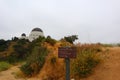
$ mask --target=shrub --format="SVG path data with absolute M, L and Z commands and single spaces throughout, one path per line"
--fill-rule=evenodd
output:
M 24 45 L 28 43 L 30 41 L 26 39 L 19 39 L 17 42 L 17 44 L 22 45 Z
M 38 73 L 43 66 L 45 62 L 45 58 L 48 53 L 48 52 L 47 48 L 43 47 L 37 47 L 39 46 L 35 47 L 32 53 L 28 58 L 26 63 L 20 67 L 21 71 L 27 76 L 32 76 Z
M 9 69 L 11 65 L 9 63 L 5 62 L 1 61 L 3 62 L 0 62 L 0 71 L 3 71 L 8 69 L 8 67 Z
M 14 53 L 10 53 L 12 54 L 4 58 L 4 60 L 10 63 L 10 64 L 14 64 L 21 61 L 25 60 L 26 59 L 21 59 L 16 56 L 16 53 L 12 52 Z
M 18 62 L 18 58 L 13 55 L 15 53 L 12 53 L 12 55 L 6 57 L 6 61 L 7 61 L 12 64 Z
M 32 64 L 27 62 L 26 64 L 22 65 L 22 67 L 20 67 L 21 70 L 25 75 L 30 76 L 32 75 L 33 71 L 32 67 L 30 65 Z
M 36 46 L 43 46 L 44 40 L 45 42 L 45 37 L 41 37 L 40 35 L 40 37 L 36 39 L 31 42 L 30 41 L 29 48 L 29 52 L 32 53 L 33 48 Z
M 10 41 L 8 41 L 10 40 L 6 41 L 2 39 L 0 41 L 0 52 L 5 51 L 7 49 L 8 49 Z
M 70 43 L 73 44 L 74 41 L 78 39 L 78 36 L 76 35 L 71 35 L 73 36 L 64 37 L 65 40 Z
M 40 37 L 32 41 L 32 45 L 35 47 L 36 46 L 43 45 L 41 44 L 45 41 L 45 37 L 39 36 Z
M 15 42 L 19 40 L 19 38 L 17 37 L 13 37 L 12 40 L 13 41 Z
M 51 38 L 52 37 L 48 36 L 47 37 L 45 41 L 51 45 L 52 45 L 53 47 L 56 42 L 56 40 Z
M 120 47 L 120 43 L 118 43 L 117 46 Z
M 17 44 L 18 45 L 14 45 L 14 52 L 16 56 L 14 56 L 21 59 L 25 57 L 26 57 L 28 52 L 28 48 L 23 45 Z
M 63 39 L 61 39 L 60 42 L 61 42 L 60 46 L 63 47 L 70 46 L 74 46 L 72 44 Z
M 77 58 L 76 59 L 72 61 L 72 67 L 71 65 L 72 69 L 72 74 L 79 77 L 80 78 L 81 77 L 85 77 L 92 73 L 93 72 L 93 68 L 99 63 L 100 63 L 100 55 L 99 57 L 96 53 L 96 49 L 91 50 L 90 48 L 90 50 L 84 47 L 79 47 L 78 49 Z
M 29 47 L 29 41 L 24 39 L 21 39 L 17 40 L 15 45 L 13 45 L 13 47 L 14 51 L 10 54 L 7 56 L 7 61 L 9 61 L 11 63 L 15 63 L 19 61 L 25 60 L 28 55 L 29 52 L 30 54 Z

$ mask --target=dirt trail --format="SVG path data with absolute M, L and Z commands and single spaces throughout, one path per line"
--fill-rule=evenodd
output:
M 101 65 L 97 67 L 94 74 L 89 77 L 85 79 L 80 79 L 83 80 L 120 80 L 120 47 L 114 47 L 109 49 L 109 54 L 108 52 L 105 60 Z
M 24 80 L 22 79 L 16 79 L 14 75 L 14 73 L 18 71 L 20 69 L 18 67 L 20 66 L 14 66 L 9 69 L 5 71 L 0 72 L 0 80 Z

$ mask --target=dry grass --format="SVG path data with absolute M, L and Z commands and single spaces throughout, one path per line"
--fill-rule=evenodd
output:
M 65 70 L 64 63 L 64 59 L 59 59 L 58 56 L 58 52 L 57 48 L 61 45 L 59 43 L 53 46 L 50 46 L 49 44 L 48 49 L 52 50 L 51 51 L 50 54 L 47 56 L 46 61 L 41 71 L 40 70 L 40 74 L 38 75 L 41 79 L 42 80 L 48 80 L 46 79 L 55 80 L 64 80 L 64 78 L 65 72 L 64 74 Z
M 119 77 L 120 69 L 120 47 L 103 48 L 102 46 L 102 49 L 100 45 L 96 45 L 92 44 L 93 45 L 87 44 L 83 45 L 79 44 L 80 45 L 76 45 L 80 47 L 79 51 L 90 49 L 90 50 L 95 49 L 97 49 L 94 51 L 99 53 L 95 56 L 97 56 L 101 55 L 105 57 L 102 59 L 105 59 L 100 65 L 95 68 L 94 69 L 93 74 L 85 78 L 79 79 L 78 78 L 75 80 L 120 80 L 120 75 Z M 50 50 L 51 50 L 49 55 L 46 57 L 46 61 L 43 67 L 39 73 L 39 74 L 31 78 L 25 80 L 49 80 L 47 79 L 52 80 L 65 80 L 65 66 L 64 59 L 59 59 L 58 56 L 58 52 L 57 48 L 59 47 L 61 43 L 58 43 L 53 46 L 48 45 L 50 44 L 46 44 Z M 13 68 L 11 69 L 6 71 L 2 73 L 0 73 L 4 76 L 0 76 L 0 80 L 7 80 L 9 76 L 9 80 L 13 80 L 17 80 L 17 78 L 14 79 L 11 73 L 9 72 L 18 72 L 15 74 L 19 77 L 23 77 L 23 74 L 14 68 L 13 70 Z M 100 51 L 102 50 L 102 52 L 98 52 Z M 75 74 L 73 77 L 76 76 Z M 50 61 L 53 60 L 53 62 Z
M 60 42 L 59 42 L 53 46 L 51 46 L 48 44 L 46 44 L 49 50 L 50 48 L 51 52 L 51 53 L 47 56 L 45 64 L 40 72 L 41 73 L 37 76 L 39 77 L 43 80 L 45 79 L 46 80 L 46 79 L 55 80 L 65 80 L 65 64 L 64 59 L 62 59 L 58 58 L 58 49 L 57 51 L 58 47 L 63 46 L 63 43 L 62 46 Z M 79 47 L 78 52 L 80 52 L 84 50 L 84 51 L 87 50 L 93 51 L 96 52 L 100 52 L 101 50 L 99 45 L 88 44 L 80 45 L 82 44 L 76 46 Z M 94 60 L 98 61 L 97 60 L 95 56 L 98 56 L 96 55 L 93 56 L 93 54 L 91 56 L 93 58 L 94 57 Z M 66 44 L 65 42 L 64 45 Z

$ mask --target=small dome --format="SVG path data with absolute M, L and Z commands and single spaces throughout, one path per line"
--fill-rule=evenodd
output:
M 20 36 L 26 36 L 26 34 L 24 33 Z
M 36 31 L 43 32 L 40 28 L 35 28 L 31 31 Z

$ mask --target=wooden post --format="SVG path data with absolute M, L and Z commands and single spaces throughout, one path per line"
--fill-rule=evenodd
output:
M 65 58 L 66 66 L 66 80 L 70 80 L 70 58 Z

